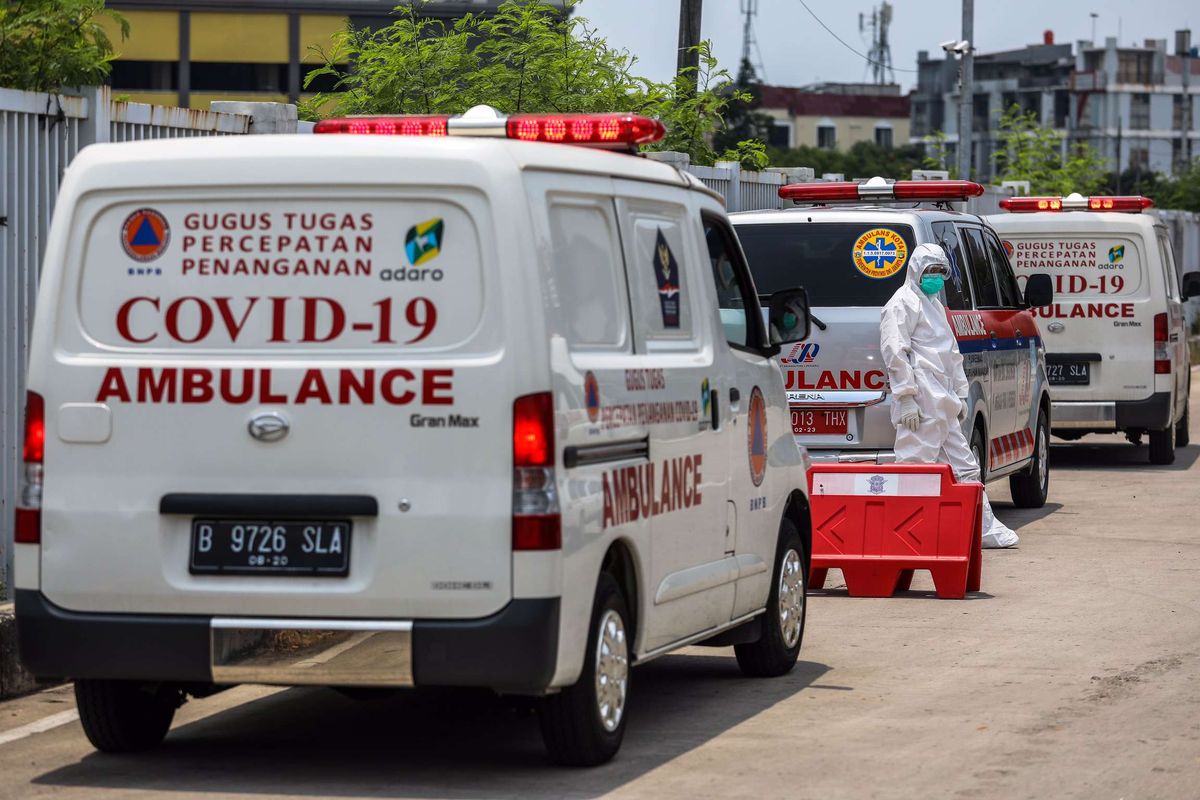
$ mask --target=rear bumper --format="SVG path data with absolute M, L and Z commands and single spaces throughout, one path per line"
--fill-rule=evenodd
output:
M 1094 431 L 1140 429 L 1161 430 L 1172 424 L 1171 393 L 1160 392 L 1138 401 L 1077 402 L 1061 401 L 1052 403 L 1052 427 L 1056 430 L 1077 430 Z
M 54 606 L 38 591 L 18 590 L 15 597 L 20 655 L 27 669 L 38 677 L 118 679 L 191 683 L 263 683 L 281 685 L 390 686 L 471 686 L 513 691 L 539 691 L 549 686 L 556 666 L 560 602 L 558 598 L 516 599 L 491 617 L 472 620 L 415 620 L 411 621 L 262 619 L 74 612 Z

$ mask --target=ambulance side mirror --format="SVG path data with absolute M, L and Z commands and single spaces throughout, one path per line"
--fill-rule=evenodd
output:
M 1051 305 L 1053 301 L 1053 282 L 1051 276 L 1047 274 L 1035 274 L 1028 276 L 1025 287 L 1024 298 L 1027 307 L 1038 308 Z
M 808 295 L 805 289 L 798 287 L 775 292 L 770 296 L 768 318 L 769 344 L 776 352 L 781 345 L 802 341 L 809 337 L 811 324 Z
M 1186 300 L 1191 298 L 1200 297 L 1200 272 L 1195 271 L 1182 274 L 1182 280 L 1181 291 L 1182 299 Z

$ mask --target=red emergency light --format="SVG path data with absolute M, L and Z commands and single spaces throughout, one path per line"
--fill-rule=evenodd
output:
M 779 197 L 803 204 L 824 205 L 837 202 L 943 202 L 962 201 L 983 195 L 984 187 L 979 183 L 962 180 L 898 181 L 889 183 L 879 176 L 864 182 L 805 183 L 785 185 L 778 190 Z
M 315 125 L 314 134 L 365 134 L 403 136 L 482 136 L 530 141 L 608 147 L 632 147 L 661 140 L 665 135 L 665 127 L 658 120 L 627 113 L 523 115 L 504 117 L 488 106 L 477 106 L 462 115 L 410 116 L 374 116 L 352 117 L 323 120 Z
M 1001 199 L 1000 207 L 1012 213 L 1029 213 L 1043 211 L 1059 212 L 1077 210 L 1126 212 L 1137 213 L 1154 206 L 1152 199 L 1144 196 L 1097 196 L 1085 197 L 1075 194 L 1065 197 L 1016 197 Z

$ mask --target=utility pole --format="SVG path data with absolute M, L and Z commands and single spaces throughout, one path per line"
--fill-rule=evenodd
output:
M 974 47 L 973 24 L 973 0 L 962 0 L 962 40 L 967 41 L 967 47 L 960 57 L 960 78 L 958 173 L 960 179 L 969 180 L 971 176 L 973 141 L 972 129 L 973 117 L 973 55 Z
M 1182 141 L 1181 146 L 1181 157 L 1183 168 L 1188 168 L 1191 163 L 1191 148 L 1190 137 L 1192 125 L 1193 105 L 1190 89 L 1191 33 L 1190 29 L 1176 30 L 1176 54 L 1180 56 L 1182 69 L 1181 128 Z
M 690 80 L 695 85 L 698 79 L 699 56 L 695 49 L 700 44 L 701 36 L 702 0 L 680 0 L 679 48 L 677 58 L 677 74 L 683 74 L 685 69 L 693 69 Z

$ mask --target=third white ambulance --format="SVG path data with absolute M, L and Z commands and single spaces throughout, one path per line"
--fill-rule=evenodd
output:
M 1175 448 L 1188 443 L 1189 356 L 1182 301 L 1200 293 L 1200 273 L 1179 274 L 1165 226 L 1149 210 L 1153 201 L 1142 196 L 1066 197 L 1019 197 L 1000 201 L 1009 213 L 987 218 L 1001 237 L 1020 281 L 1038 273 L 1053 276 L 1056 303 L 1035 310 L 1044 338 L 1053 406 L 1053 434 L 1071 441 L 1093 432 L 1123 432 L 1135 444 L 1148 434 L 1150 462 L 1165 465 L 1174 462 Z

